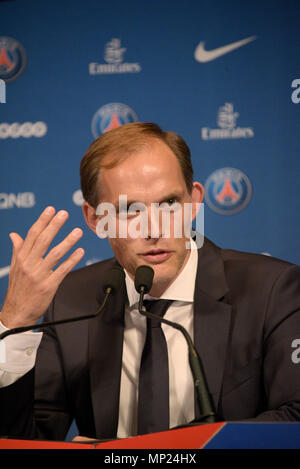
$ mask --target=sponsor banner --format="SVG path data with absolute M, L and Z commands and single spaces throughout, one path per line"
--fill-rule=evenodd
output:
M 87 254 L 78 267 L 84 267 L 86 259 L 111 257 L 112 253 L 108 241 L 99 239 L 85 224 L 81 208 L 83 201 L 79 183 L 79 165 L 82 157 L 93 140 L 111 129 L 136 121 L 155 122 L 165 130 L 173 131 L 184 137 L 191 150 L 195 177 L 206 185 L 206 236 L 220 246 L 259 253 L 267 251 L 272 255 L 298 264 L 300 260 L 299 241 L 300 237 L 299 208 L 299 137 L 300 81 L 297 37 L 299 29 L 295 2 L 275 0 L 269 8 L 267 2 L 220 2 L 216 0 L 193 2 L 193 8 L 187 8 L 183 2 L 162 3 L 157 16 L 157 5 L 134 1 L 134 8 L 129 8 L 120 0 L 116 0 L 112 9 L 94 1 L 78 2 L 69 15 L 64 1 L 52 0 L 51 11 L 37 7 L 38 1 L 27 2 L 20 18 L 19 2 L 0 2 L 3 26 L 0 38 L 0 149 L 1 172 L 0 198 L 2 261 L 0 268 L 9 265 L 11 249 L 8 233 L 11 229 L 23 235 L 47 204 L 69 211 L 69 219 L 62 234 L 77 225 L 86 230 L 81 243 Z M 0 297 L 4 298 L 6 281 L 4 277 Z M 190 26 L 178 33 L 183 24 Z

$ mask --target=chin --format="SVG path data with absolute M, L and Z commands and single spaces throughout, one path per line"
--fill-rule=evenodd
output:
M 163 284 L 167 284 L 171 282 L 175 277 L 176 276 L 179 269 L 175 268 L 174 266 L 162 264 L 157 264 L 159 265 L 152 265 L 151 267 L 153 268 L 154 272 L 154 285 Z

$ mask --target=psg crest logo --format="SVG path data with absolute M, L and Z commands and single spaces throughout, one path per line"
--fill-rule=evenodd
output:
M 210 175 L 205 184 L 205 193 L 206 191 L 205 200 L 211 209 L 223 215 L 231 215 L 239 212 L 247 206 L 251 198 L 252 192 L 252 187 L 249 178 L 240 170 L 233 168 L 222 168 L 215 171 Z
M 19 42 L 12 38 L 0 36 L 0 79 L 3 79 L 6 83 L 15 80 L 23 71 L 25 67 L 26 63 L 26 55 L 25 51 L 23 47 Z
M 120 103 L 110 103 L 103 106 L 97 111 L 93 117 L 92 122 L 92 133 L 94 138 L 98 138 L 102 134 L 108 131 L 121 126 L 128 123 L 136 122 L 138 119 L 134 111 L 128 106 L 124 104 Z

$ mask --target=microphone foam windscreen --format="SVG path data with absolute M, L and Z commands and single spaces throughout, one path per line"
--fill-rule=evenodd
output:
M 154 274 L 154 270 L 149 266 L 145 265 L 141 265 L 143 266 L 139 266 L 136 270 L 135 277 L 135 287 L 138 293 L 142 292 L 141 291 L 141 287 L 144 287 L 144 293 L 148 293 L 151 289 L 153 281 Z
M 118 290 L 122 285 L 125 279 L 125 274 L 124 270 L 120 267 L 119 266 L 115 266 L 109 270 L 106 275 L 104 286 L 104 290 L 106 290 L 109 286 L 114 291 Z

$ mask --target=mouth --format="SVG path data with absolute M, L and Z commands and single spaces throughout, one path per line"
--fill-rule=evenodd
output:
M 140 254 L 140 256 L 144 258 L 147 262 L 154 264 L 158 264 L 163 262 L 167 260 L 171 257 L 172 253 L 172 251 L 161 249 L 153 249 Z

